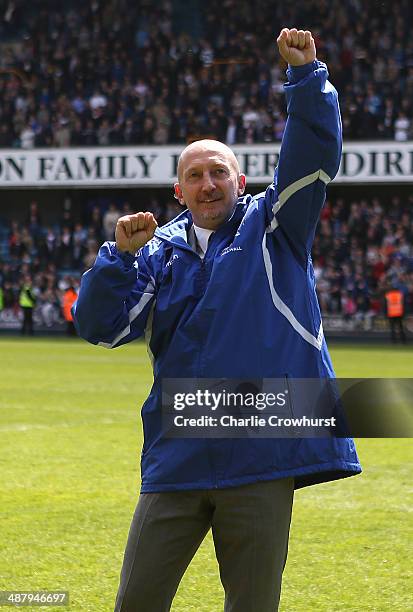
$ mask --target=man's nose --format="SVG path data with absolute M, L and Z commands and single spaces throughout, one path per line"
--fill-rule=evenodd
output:
M 209 192 L 214 190 L 216 187 L 215 183 L 213 179 L 213 178 L 209 172 L 205 172 L 203 175 L 202 180 L 202 190 L 207 191 Z

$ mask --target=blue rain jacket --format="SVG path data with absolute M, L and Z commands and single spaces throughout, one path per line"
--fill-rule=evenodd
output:
M 294 476 L 296 488 L 353 475 L 361 471 L 352 438 L 250 439 L 174 439 L 163 436 L 161 418 L 161 383 L 163 378 L 304 378 L 335 377 L 324 338 L 310 251 L 327 184 L 338 171 L 341 152 L 341 122 L 336 91 L 329 81 L 326 66 L 320 61 L 306 65 L 288 69 L 286 90 L 288 117 L 273 183 L 262 194 L 241 196 L 230 219 L 213 234 L 203 261 L 188 244 L 188 230 L 193 222 L 190 212 L 186 211 L 156 231 L 155 236 L 135 255 L 118 252 L 114 243 L 108 242 L 101 247 L 94 266 L 83 275 L 78 300 L 73 309 L 74 318 L 79 334 L 89 342 L 109 348 L 116 347 L 145 335 L 149 352 L 153 359 L 154 385 L 142 409 L 144 440 L 141 460 L 142 492 L 219 488 Z

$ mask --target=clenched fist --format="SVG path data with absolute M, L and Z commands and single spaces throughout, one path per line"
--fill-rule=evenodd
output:
M 292 66 L 300 66 L 314 61 L 316 57 L 316 50 L 314 40 L 310 31 L 306 30 L 306 31 L 294 29 L 283 28 L 277 40 L 279 51 L 285 61 Z
M 157 223 L 152 213 L 148 212 L 138 212 L 138 213 L 121 217 L 118 221 L 116 226 L 115 233 L 116 246 L 119 251 L 134 253 L 148 242 L 153 236 L 157 226 Z

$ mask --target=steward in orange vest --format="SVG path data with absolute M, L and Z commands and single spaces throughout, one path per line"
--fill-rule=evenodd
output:
M 66 333 L 71 336 L 76 335 L 76 331 L 74 326 L 73 319 L 71 312 L 71 309 L 74 303 L 77 299 L 77 294 L 73 286 L 70 286 L 65 292 L 63 296 L 62 305 L 63 314 L 65 319 L 67 323 Z
M 390 291 L 386 292 L 385 296 L 387 308 L 387 318 L 402 317 L 404 314 L 404 295 L 400 290 L 396 289 L 391 289 Z

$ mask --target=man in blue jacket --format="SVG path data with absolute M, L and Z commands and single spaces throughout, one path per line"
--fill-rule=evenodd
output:
M 358 474 L 361 470 L 351 438 L 174 438 L 166 436 L 162 424 L 162 379 L 201 379 L 326 378 L 334 376 L 322 329 L 310 252 L 319 213 L 325 198 L 325 186 L 337 174 L 341 152 L 341 124 L 336 91 L 328 81 L 327 67 L 316 59 L 315 43 L 309 31 L 282 29 L 277 41 L 281 55 L 288 63 L 286 91 L 288 118 L 273 183 L 262 194 L 244 196 L 246 181 L 231 150 L 220 142 L 204 140 L 189 145 L 180 156 L 175 196 L 188 209 L 161 229 L 150 212 L 124 216 L 116 224 L 115 242 L 102 245 L 93 268 L 85 273 L 73 315 L 80 335 L 91 342 L 112 349 L 145 334 L 154 372 L 153 388 L 142 409 L 144 432 L 141 493 L 129 534 L 115 610 L 119 612 L 163 612 L 169 610 L 184 571 L 211 527 L 225 595 L 225 612 L 270 612 L 277 610 L 286 555 L 294 488 Z

